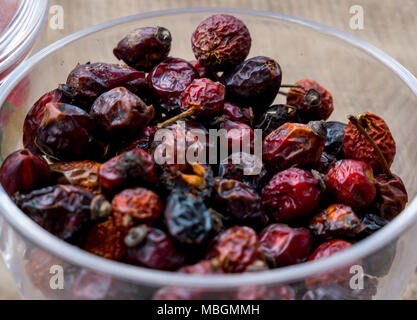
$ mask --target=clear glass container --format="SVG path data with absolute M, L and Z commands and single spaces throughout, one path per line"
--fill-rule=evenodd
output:
M 56 238 L 37 225 L 18 209 L 1 188 L 0 193 L 0 250 L 23 298 L 71 299 L 75 298 L 96 299 L 151 299 L 159 288 L 172 289 L 179 297 L 226 299 L 254 297 L 253 290 L 258 290 L 258 297 L 283 298 L 278 289 L 284 285 L 291 286 L 299 299 L 306 293 L 306 284 L 318 279 L 315 292 L 327 298 L 348 299 L 374 298 L 378 299 L 399 298 L 417 264 L 417 173 L 415 169 L 417 150 L 414 146 L 417 136 L 416 130 L 417 80 L 400 64 L 382 51 L 355 37 L 323 25 L 289 16 L 267 12 L 219 8 L 195 8 L 145 13 L 115 20 L 77 32 L 47 47 L 16 68 L 0 89 L 0 106 L 1 153 L 3 157 L 21 147 L 22 126 L 25 115 L 32 104 L 44 93 L 55 88 L 66 80 L 66 75 L 79 63 L 90 61 L 117 62 L 112 53 L 115 43 L 132 29 L 143 26 L 161 25 L 170 29 L 173 35 L 172 56 L 194 59 L 189 43 L 191 34 L 200 21 L 214 13 L 222 12 L 235 15 L 247 23 L 254 42 L 249 56 L 264 55 L 276 58 L 283 69 L 284 82 L 289 83 L 307 77 L 315 79 L 331 91 L 335 99 L 335 110 L 331 120 L 346 121 L 346 114 L 357 114 L 367 111 L 376 113 L 386 120 L 397 142 L 397 154 L 392 170 L 403 178 L 409 193 L 410 203 L 400 215 L 384 228 L 346 250 L 326 259 L 258 273 L 208 276 L 188 275 L 152 270 L 107 260 L 90 254 Z M 366 276 L 363 289 L 351 290 L 356 285 L 349 280 L 346 285 L 331 286 L 322 284 L 342 274 L 353 264 L 360 264 Z M 11 100 L 15 99 L 11 93 L 26 77 L 32 84 L 21 98 L 20 107 L 10 109 Z M 64 271 L 63 290 L 54 276 L 57 268 Z

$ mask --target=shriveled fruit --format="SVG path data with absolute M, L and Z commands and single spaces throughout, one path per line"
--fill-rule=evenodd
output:
M 380 174 L 375 177 L 376 181 L 376 192 L 375 205 L 378 210 L 381 217 L 390 220 L 394 219 L 405 207 L 408 201 L 408 195 L 404 184 L 400 177 L 395 175 L 389 176 L 385 174 Z
M 335 156 L 339 159 L 343 158 L 343 153 L 342 146 L 344 138 L 344 131 L 346 127 L 345 123 L 334 121 L 326 121 L 327 133 L 324 151 L 328 154 Z
M 137 148 L 142 149 L 150 153 L 152 149 L 152 145 L 154 141 L 155 134 L 157 130 L 157 128 L 152 126 L 148 126 L 143 129 L 138 138 L 134 140 L 127 146 L 123 148 L 122 149 L 119 153 L 124 153 L 122 152 L 130 151 Z
M 288 122 L 296 123 L 300 121 L 297 110 L 295 107 L 283 104 L 277 104 L 279 105 L 274 105 L 268 108 L 265 112 L 261 117 L 256 126 L 257 129 L 261 129 L 263 137 L 265 137 L 278 128 L 284 124 Z
M 228 145 L 228 149 L 229 153 L 233 153 L 238 152 L 242 150 L 247 153 L 253 152 L 256 144 L 258 140 L 252 128 L 248 125 L 244 123 L 229 121 L 231 120 L 226 120 L 219 126 L 226 131 L 226 137 Z

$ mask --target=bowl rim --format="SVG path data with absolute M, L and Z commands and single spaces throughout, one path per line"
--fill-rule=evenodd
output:
M 69 244 L 47 232 L 28 217 L 15 205 L 0 185 L 0 212 L 9 224 L 24 238 L 29 240 L 37 246 L 53 254 L 74 265 L 85 268 L 100 274 L 107 274 L 115 277 L 120 280 L 155 286 L 169 286 L 198 287 L 222 289 L 233 288 L 244 285 L 261 285 L 281 283 L 291 283 L 325 271 L 332 270 L 356 261 L 395 241 L 398 236 L 412 226 L 417 220 L 417 196 L 413 199 L 399 216 L 382 229 L 351 247 L 326 259 L 270 270 L 258 273 L 218 275 L 206 276 L 190 275 L 144 268 L 106 259 L 96 256 Z M 112 20 L 78 31 L 59 40 L 43 49 L 25 61 L 6 77 L 3 84 L 0 88 L 0 103 L 1 107 L 14 86 L 40 61 L 64 46 L 80 38 L 117 25 L 137 20 L 170 15 L 193 13 L 205 13 L 210 14 L 221 13 L 256 16 L 289 22 L 307 27 L 342 40 L 355 47 L 371 55 L 393 71 L 410 89 L 417 98 L 417 79 L 404 67 L 397 61 L 381 50 L 366 42 L 352 35 L 334 28 L 315 22 L 284 14 L 256 10 L 218 7 L 198 7 L 196 8 L 183 8 L 148 12 L 124 17 Z

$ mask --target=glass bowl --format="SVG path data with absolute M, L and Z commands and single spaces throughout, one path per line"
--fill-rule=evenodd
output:
M 324 25 L 285 15 L 259 11 L 224 8 L 194 8 L 153 12 L 131 16 L 97 25 L 71 35 L 47 47 L 16 68 L 0 89 L 0 105 L 1 153 L 3 157 L 21 147 L 22 125 L 26 113 L 32 104 L 44 93 L 65 82 L 67 74 L 79 63 L 90 61 L 117 62 L 112 53 L 113 47 L 127 32 L 137 27 L 159 25 L 169 28 L 173 35 L 172 56 L 193 59 L 190 43 L 190 35 L 200 21 L 214 13 L 227 13 L 235 15 L 246 23 L 252 35 L 253 43 L 250 56 L 264 55 L 276 58 L 283 69 L 284 82 L 289 83 L 307 77 L 315 79 L 331 91 L 335 99 L 335 110 L 331 120 L 346 121 L 346 114 L 357 114 L 367 111 L 378 114 L 386 120 L 397 142 L 397 154 L 392 170 L 403 178 L 409 192 L 410 204 L 400 215 L 384 228 L 346 250 L 327 259 L 258 273 L 208 276 L 188 275 L 147 269 L 107 260 L 90 254 L 58 239 L 42 229 L 18 209 L 1 188 L 0 193 L 0 250 L 23 298 L 80 299 L 150 299 L 162 287 L 181 298 L 213 298 L 217 299 L 250 298 L 284 298 L 279 289 L 284 285 L 291 286 L 297 297 L 348 299 L 374 298 L 378 299 L 399 298 L 417 263 L 417 199 L 417 173 L 414 166 L 417 162 L 416 131 L 417 80 L 402 66 L 388 55 L 362 40 Z M 23 96 L 18 107 L 10 107 L 11 92 L 24 78 L 29 78 L 32 85 Z M 352 279 L 345 285 L 322 285 L 345 271 L 352 271 Z M 312 279 L 321 279 L 318 286 L 306 296 L 306 279 L 310 284 Z M 361 270 L 349 267 L 359 262 L 365 275 L 363 283 L 356 276 Z

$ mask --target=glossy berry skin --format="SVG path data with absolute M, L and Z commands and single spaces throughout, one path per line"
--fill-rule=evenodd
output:
M 265 112 L 261 117 L 256 126 L 256 128 L 262 130 L 262 134 L 264 138 L 272 132 L 284 124 L 288 122 L 300 122 L 298 114 L 297 109 L 293 107 L 288 105 L 278 104 L 279 105 L 274 105 L 268 108 Z
M 324 151 L 328 154 L 335 156 L 339 159 L 343 158 L 343 151 L 342 146 L 344 138 L 344 131 L 346 127 L 345 123 L 334 121 L 326 121 L 327 134 L 325 143 L 325 147 Z
M 315 81 L 310 79 L 303 79 L 296 82 L 302 88 L 297 88 L 295 87 L 290 89 L 287 95 L 287 104 L 296 107 L 299 115 L 303 121 L 307 123 L 307 122 L 317 120 L 327 120 L 330 116 L 334 110 L 333 99 L 331 93 Z M 309 103 L 306 96 L 310 89 L 316 90 L 320 95 L 320 102 L 318 105 Z
M 121 40 L 113 51 L 114 55 L 120 60 L 123 60 L 126 64 L 135 69 L 147 72 L 151 71 L 153 67 L 167 58 L 171 48 L 172 37 L 168 29 L 161 27 L 143 27 L 134 30 L 128 34 Z
M 170 195 L 167 201 L 164 214 L 165 222 L 168 228 L 170 235 L 180 243 L 184 245 L 189 245 L 193 246 L 200 245 L 206 241 L 213 231 L 213 227 L 211 215 L 203 201 L 199 198 L 187 194 L 175 192 Z
M 215 259 L 222 270 L 226 273 L 236 273 L 243 272 L 250 266 L 257 261 L 264 261 L 264 257 L 257 234 L 252 228 L 248 227 L 234 226 L 224 231 L 216 237 L 208 253 L 208 258 Z
M 236 296 L 236 300 L 296 300 L 296 295 L 294 289 L 288 286 L 270 286 L 272 287 L 264 286 L 245 286 L 247 287 L 242 287 L 238 289 Z
M 244 123 L 229 121 L 231 120 L 226 120 L 220 125 L 220 129 L 226 130 L 226 137 L 228 144 L 228 149 L 229 153 L 233 153 L 238 152 L 242 150 L 246 152 L 253 152 L 255 144 L 257 141 L 255 134 L 252 128 L 248 125 Z
M 343 159 L 333 164 L 327 174 L 327 189 L 333 196 L 336 202 L 355 208 L 364 208 L 370 205 L 375 198 L 376 194 L 375 180 L 372 169 L 368 164 L 362 161 Z
M 219 71 L 223 71 L 231 68 L 242 62 L 248 55 L 251 45 L 251 38 L 248 29 L 242 21 L 230 15 L 222 14 L 217 14 L 208 18 L 201 22 L 192 35 L 191 41 L 192 45 L 192 49 L 197 60 L 204 66 L 210 70 Z
M 251 125 L 253 121 L 253 116 L 248 108 L 242 108 L 235 104 L 226 101 L 224 104 L 223 115 L 223 119 L 225 120 L 229 120 L 235 122 L 239 122 Z
M 153 269 L 164 270 L 175 270 L 184 265 L 186 258 L 184 255 L 175 248 L 172 239 L 167 234 L 160 230 L 155 228 L 148 228 L 147 235 L 145 239 L 139 245 L 127 249 L 127 261 L 130 263 Z
M 114 157 L 101 165 L 99 172 L 99 181 L 101 190 L 107 194 L 111 194 L 127 187 L 140 185 L 153 184 L 157 182 L 158 178 L 156 172 L 156 167 L 152 156 L 144 150 L 140 149 L 134 149 Z
M 90 160 L 100 159 L 104 155 L 105 151 L 104 147 L 93 135 L 96 129 L 95 124 L 91 117 L 83 110 L 75 106 L 61 103 L 48 103 L 45 107 L 45 114 L 39 126 L 35 142 L 38 148 L 46 155 L 56 160 L 68 161 L 89 159 Z
M 324 149 L 326 129 L 318 122 L 312 122 L 307 125 L 296 123 L 286 123 L 271 133 L 264 139 L 262 152 L 263 156 L 263 160 L 271 171 L 275 172 L 297 166 L 302 166 L 313 163 L 319 162 L 322 153 Z M 314 128 L 317 126 L 319 131 Z
M 151 223 L 158 219 L 162 213 L 163 207 L 162 203 L 158 195 L 152 191 L 139 187 L 136 188 L 126 189 L 114 196 L 112 203 L 112 213 L 116 227 L 127 228 L 146 223 Z
M 297 218 L 310 215 L 319 204 L 321 193 L 318 181 L 310 172 L 296 168 L 291 168 L 277 173 L 264 188 L 262 192 L 262 201 L 265 209 L 273 221 L 290 221 Z
M 345 158 L 348 158 L 363 161 L 371 165 L 375 173 L 379 173 L 384 167 L 376 153 L 371 145 L 359 131 L 353 123 L 349 122 L 345 129 L 345 133 L 343 143 L 343 151 Z M 374 114 L 368 113 L 364 113 L 361 117 L 362 126 L 363 126 L 365 130 L 379 148 L 384 156 L 388 166 L 391 166 L 396 153 L 396 144 L 388 127 L 384 120 L 380 117 Z
M 192 65 L 183 59 L 175 58 L 168 58 L 156 66 L 147 76 L 147 83 L 153 93 L 155 99 L 158 107 L 160 108 L 162 113 L 170 113 L 179 111 L 179 104 L 181 95 L 187 87 L 191 84 L 194 79 L 198 78 L 198 74 Z
M 232 179 L 240 181 L 252 188 L 259 190 L 263 187 L 266 181 L 267 172 L 262 162 L 261 158 L 253 154 L 242 152 L 238 152 L 230 155 L 227 160 L 219 165 L 219 169 L 218 173 L 219 177 L 222 177 L 228 179 Z
M 245 223 L 249 225 L 265 225 L 267 218 L 262 207 L 261 198 L 259 194 L 253 189 L 242 182 L 230 179 L 214 178 L 214 188 L 215 192 L 213 202 L 216 208 L 223 213 L 228 215 L 242 223 Z
M 363 234 L 367 236 L 370 235 L 379 230 L 389 223 L 389 220 L 383 218 L 376 214 L 372 213 L 365 213 L 362 218 L 362 224 L 366 227 L 363 232 Z
M 305 228 L 292 228 L 285 224 L 271 224 L 262 231 L 260 235 L 260 243 L 267 260 L 274 268 L 296 264 L 303 262 L 307 259 L 310 253 L 312 242 L 312 236 L 309 230 Z
M 270 58 L 262 56 L 258 56 L 247 60 L 238 65 L 231 71 L 226 73 L 222 76 L 221 81 L 226 87 L 226 99 L 239 105 L 245 107 L 251 106 L 256 117 L 258 117 L 273 103 L 280 88 L 282 79 L 282 72 L 278 63 L 274 60 Z
M 335 157 L 332 155 L 325 152 L 323 152 L 321 156 L 319 161 L 309 166 L 311 168 L 321 173 L 326 174 L 332 165 L 334 163 L 337 161 L 336 157 Z
M 47 163 L 44 159 L 34 154 L 29 149 L 21 149 L 9 155 L 3 162 L 0 169 L 0 180 L 4 189 L 9 196 L 13 195 L 17 191 L 25 193 L 37 188 L 48 185 L 51 181 L 51 172 Z
M 185 89 L 180 98 L 180 107 L 182 113 L 193 107 L 195 111 L 191 117 L 195 119 L 197 116 L 204 117 L 212 117 L 220 114 L 223 112 L 225 95 L 225 87 L 221 83 L 213 81 L 207 78 L 194 79 L 191 84 Z
M 403 211 L 408 201 L 408 195 L 404 184 L 402 180 L 398 176 L 394 175 L 391 177 L 384 174 L 380 174 L 375 177 L 376 181 L 376 185 L 375 183 L 377 194 L 374 204 L 378 211 L 381 217 L 386 219 L 390 221 Z
M 148 152 L 149 153 L 151 153 L 155 134 L 157 130 L 157 128 L 152 126 L 146 126 L 139 135 L 139 137 L 132 142 L 126 147 L 124 147 L 120 153 L 121 153 L 132 150 L 137 148 L 142 149 Z
M 27 194 L 23 194 L 17 193 L 12 197 L 17 206 L 39 225 L 57 237 L 67 240 L 71 238 L 82 229 L 86 227 L 91 220 L 90 209 L 90 205 L 93 198 L 93 194 L 84 189 L 69 185 L 56 185 L 33 191 Z
M 216 77 L 214 73 L 209 70 L 204 66 L 197 60 L 192 60 L 194 61 L 189 61 L 189 62 L 195 69 L 198 73 L 200 78 L 206 78 L 215 79 Z
M 96 224 L 93 228 L 89 233 L 87 237 L 86 242 L 83 247 L 83 249 L 89 252 L 102 257 L 113 260 L 121 260 L 124 256 L 127 249 L 124 243 L 124 231 L 118 228 L 114 222 L 114 218 L 110 217 L 106 221 Z
M 315 236 L 326 239 L 337 238 L 354 237 L 363 231 L 366 227 L 361 221 L 352 209 L 351 207 L 340 204 L 335 204 L 330 206 L 313 217 L 313 218 L 309 224 L 309 228 Z
M 111 90 L 99 96 L 91 107 L 90 114 L 93 119 L 105 133 L 108 139 L 117 141 L 124 140 L 140 133 L 153 118 L 154 114 L 154 110 L 153 106 L 148 106 L 137 96 L 125 88 L 119 87 Z

